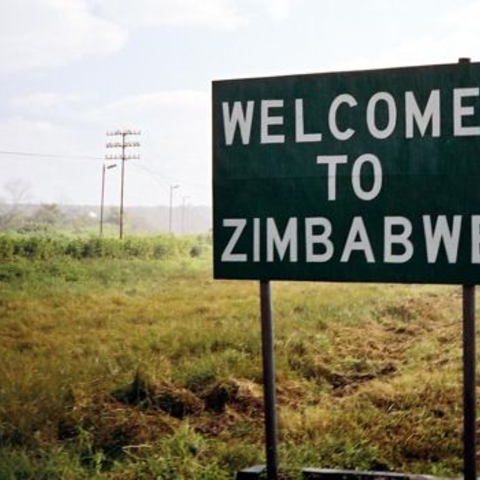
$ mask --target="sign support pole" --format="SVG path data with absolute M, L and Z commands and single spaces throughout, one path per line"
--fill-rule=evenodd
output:
M 463 285 L 463 372 L 464 392 L 463 396 L 464 404 L 464 480 L 476 480 L 476 330 L 475 307 L 475 285 Z M 459 58 L 459 64 L 470 64 L 470 58 Z
M 261 322 L 262 352 L 264 395 L 265 428 L 266 446 L 267 474 L 268 480 L 277 480 L 278 475 L 277 458 L 277 430 L 276 407 L 275 378 L 274 344 L 273 323 L 273 318 L 271 300 L 271 290 L 269 281 L 260 281 Z
M 465 480 L 476 480 L 476 370 L 476 339 L 475 316 L 475 286 L 463 285 L 463 347 L 464 353 L 463 360 L 464 370 L 463 374 L 464 388 L 464 476 Z

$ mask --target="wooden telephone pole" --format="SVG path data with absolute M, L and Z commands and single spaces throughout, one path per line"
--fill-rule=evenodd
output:
M 125 172 L 125 161 L 131 159 L 138 159 L 140 158 L 138 154 L 127 154 L 125 149 L 133 147 L 141 147 L 139 142 L 127 142 L 127 136 L 136 135 L 140 135 L 140 130 L 132 130 L 126 129 L 124 130 L 119 130 L 107 132 L 107 136 L 121 136 L 121 141 L 107 143 L 106 148 L 120 148 L 122 153 L 111 155 L 107 155 L 105 160 L 121 160 L 121 181 L 120 204 L 119 233 L 119 238 L 122 239 L 123 237 L 124 203 L 124 194 Z

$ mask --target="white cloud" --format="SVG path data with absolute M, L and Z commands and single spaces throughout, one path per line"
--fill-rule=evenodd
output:
M 54 122 L 26 120 L 20 117 L 15 117 L 0 123 L 0 129 L 2 133 L 2 153 L 0 167 L 0 188 L 6 183 L 20 179 L 31 185 L 31 191 L 32 201 L 53 202 L 72 198 L 87 204 L 92 197 L 91 191 L 92 178 L 99 174 L 98 162 L 89 158 L 79 159 L 68 157 L 69 154 L 82 155 L 92 155 L 92 151 L 87 153 L 85 144 L 75 130 Z M 54 158 L 50 155 L 59 155 Z
M 480 17 L 480 0 L 477 0 L 451 13 L 447 18 L 445 24 L 449 32 L 448 37 L 444 39 L 442 47 L 447 49 L 447 52 L 451 52 L 451 55 L 462 56 L 462 57 L 471 56 L 473 61 L 480 50 L 480 38 L 478 32 L 478 21 Z M 455 61 L 457 58 L 455 57 L 451 60 Z
M 97 124 L 100 132 L 120 128 L 141 129 L 140 141 L 142 145 L 140 154 L 148 153 L 145 158 L 153 157 L 162 164 L 162 172 L 172 177 L 181 178 L 189 176 L 192 183 L 201 175 L 208 186 L 208 178 L 210 158 L 210 121 L 211 115 L 210 106 L 211 100 L 208 92 L 189 90 L 176 90 L 172 91 L 158 92 L 127 97 L 93 109 L 88 114 L 91 122 Z M 200 169 L 201 173 L 196 173 Z
M 97 17 L 90 13 L 84 0 L 3 0 L 0 4 L 0 70 L 7 71 L 13 71 L 62 65 L 70 61 L 79 59 L 86 55 L 108 53 L 119 49 L 124 43 L 126 39 L 125 33 L 115 24 Z
M 138 0 L 134 2 L 123 0 L 90 0 L 91 5 L 104 16 L 128 28 L 137 28 L 143 26 L 191 26 L 210 27 L 226 29 L 234 29 L 244 24 L 245 20 L 234 0 Z
M 401 43 L 397 47 L 376 55 L 357 59 L 356 66 L 350 61 L 350 67 L 358 68 L 383 67 L 390 67 L 406 65 L 415 65 L 445 63 L 456 63 L 460 57 L 471 57 L 472 61 L 478 61 L 478 53 L 480 49 L 480 37 L 478 33 L 478 20 L 480 16 L 480 0 L 475 0 L 458 8 L 453 2 L 450 12 L 433 27 L 420 36 Z
M 53 119 L 57 121 L 64 122 L 68 120 L 76 121 L 85 107 L 82 105 L 85 99 L 78 95 L 74 94 L 61 94 L 50 91 L 40 91 L 23 96 L 11 99 L 9 103 L 9 106 L 13 113 L 23 118 L 36 119 Z
M 208 114 L 210 102 L 210 98 L 208 93 L 194 90 L 175 90 L 153 93 L 136 95 L 123 98 L 96 109 L 94 113 L 98 120 L 117 122 L 125 120 L 132 122 L 141 122 L 147 120 L 156 120 L 171 117 L 172 114 L 190 116 L 197 112 L 204 114 Z
M 247 24 L 253 10 L 262 6 L 271 18 L 283 21 L 291 11 L 291 0 L 255 0 L 243 3 L 239 0 L 138 0 L 134 2 L 125 0 L 1 0 L 0 5 L 0 71 L 8 72 L 31 69 L 61 66 L 89 55 L 102 55 L 117 51 L 127 42 L 130 30 L 145 27 L 195 27 L 234 30 Z
M 28 110 L 34 109 L 35 110 L 40 109 L 42 110 L 51 108 L 58 104 L 59 100 L 59 95 L 55 93 L 51 92 L 38 92 L 30 95 L 19 98 L 14 99 L 10 102 L 13 109 Z
M 65 135 L 62 129 L 47 121 L 38 121 L 26 120 L 20 117 L 14 117 L 0 123 L 0 127 L 3 133 L 2 138 L 2 149 L 7 150 L 21 150 L 25 151 L 25 145 L 38 145 L 33 151 L 38 151 L 42 145 L 57 145 Z
M 75 95 L 61 94 L 50 92 L 38 92 L 10 100 L 10 106 L 15 116 L 10 119 L 8 125 L 12 132 L 26 130 L 32 133 L 40 131 L 44 132 L 54 128 L 54 125 L 81 124 L 90 131 L 104 132 L 111 129 L 128 128 L 154 130 L 161 124 L 163 131 L 177 132 L 180 138 L 185 131 L 201 130 L 208 139 L 211 100 L 208 92 L 187 89 L 156 92 L 128 96 L 106 103 L 96 100 L 88 101 Z M 12 143 L 22 145 L 17 137 Z M 48 142 L 41 142 L 37 145 L 48 144 Z M 11 139 L 11 135 L 5 137 Z
M 287 19 L 291 11 L 292 5 L 291 0 L 260 0 L 264 2 L 268 13 L 274 20 L 281 21 Z

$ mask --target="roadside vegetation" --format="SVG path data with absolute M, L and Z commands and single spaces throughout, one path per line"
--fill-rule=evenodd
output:
M 176 237 L 128 237 L 122 242 L 110 238 L 14 234 L 0 236 L 0 479 L 232 479 L 235 471 L 264 461 L 261 352 L 257 282 L 214 281 L 211 272 L 211 242 L 208 236 Z M 461 289 L 457 287 L 273 282 L 279 426 L 280 467 L 286 478 L 297 480 L 303 467 L 381 470 L 451 476 L 462 473 L 462 406 Z

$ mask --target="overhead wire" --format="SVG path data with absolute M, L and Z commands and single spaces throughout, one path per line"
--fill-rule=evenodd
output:
M 0 150 L 0 154 L 5 155 L 25 156 L 30 157 L 50 158 L 69 159 L 79 159 L 98 160 L 102 160 L 104 157 L 99 157 L 88 155 L 82 155 L 60 154 L 51 154 L 35 152 L 12 151 L 6 150 Z
M 205 191 L 205 186 L 203 185 L 193 184 L 174 177 L 170 177 L 151 167 L 151 159 L 142 152 L 142 159 L 146 159 L 148 166 L 136 162 L 132 162 L 135 168 L 142 170 L 150 174 L 159 185 L 168 190 L 168 189 L 172 183 L 177 183 L 193 189 Z M 0 149 L 0 155 L 9 155 L 34 158 L 49 158 L 62 160 L 105 160 L 104 157 L 88 155 L 57 154 L 27 151 L 9 150 Z

